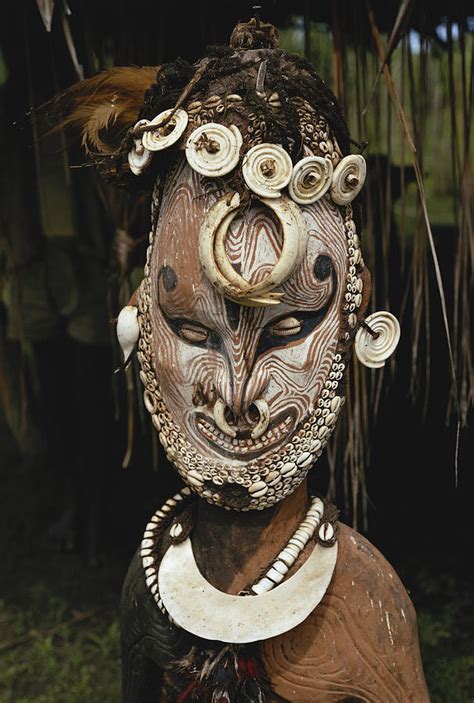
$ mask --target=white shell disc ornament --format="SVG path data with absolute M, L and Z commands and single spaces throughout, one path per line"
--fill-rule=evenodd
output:
M 247 152 L 243 160 L 242 171 L 245 182 L 250 189 L 259 196 L 266 198 L 278 198 L 281 194 L 281 190 L 289 184 L 293 171 L 293 166 L 290 155 L 279 145 L 270 143 L 262 143 L 254 146 Z
M 132 353 L 135 346 L 138 340 L 139 334 L 138 311 L 137 307 L 129 305 L 123 308 L 119 314 L 117 321 L 117 337 L 123 353 L 125 364 Z
M 332 162 L 328 159 L 316 156 L 307 156 L 301 160 L 295 165 L 289 187 L 289 193 L 292 199 L 299 204 L 306 205 L 314 203 L 324 196 L 329 189 L 331 185 L 333 173 L 333 167 Z
M 343 158 L 334 170 L 331 187 L 331 199 L 337 204 L 343 206 L 348 205 L 358 195 L 364 184 L 366 176 L 366 162 L 363 156 L 359 155 L 350 155 Z
M 144 132 L 142 139 L 143 145 L 150 151 L 159 151 L 168 148 L 179 140 L 186 128 L 188 123 L 188 115 L 183 109 L 177 109 L 169 120 L 162 126 L 161 126 L 173 111 L 171 108 L 160 113 L 149 122 L 150 127 L 156 125 L 156 130 Z
M 144 172 L 152 160 L 152 154 L 143 144 L 143 137 L 134 138 L 134 145 L 128 155 L 128 160 L 131 172 L 138 176 Z M 135 123 L 133 130 L 140 128 L 149 124 L 149 120 L 143 119 Z
M 363 327 L 358 330 L 355 340 L 355 351 L 360 362 L 364 365 L 370 368 L 380 368 L 384 366 L 386 361 L 394 352 L 398 344 L 400 337 L 400 325 L 398 321 L 391 313 L 384 311 L 380 311 L 372 314 L 366 318 L 365 322 L 370 328 L 374 334 L 371 334 L 369 330 Z
M 243 141 L 240 131 L 234 124 L 229 127 L 216 123 L 207 123 L 195 129 L 189 137 L 186 144 L 186 157 L 191 167 L 200 174 L 210 177 L 218 177 L 229 173 L 237 166 L 240 156 L 240 151 Z

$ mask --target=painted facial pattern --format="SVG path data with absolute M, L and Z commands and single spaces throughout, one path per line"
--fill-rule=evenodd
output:
M 146 402 L 168 455 L 186 482 L 199 494 L 215 504 L 242 510 L 265 508 L 293 491 L 319 456 L 334 426 L 342 401 L 339 389 L 344 370 L 343 355 L 349 336 L 348 320 L 356 307 L 353 301 L 357 275 L 353 260 L 355 230 L 348 207 L 345 212 L 327 198 L 300 208 L 309 234 L 305 257 L 293 275 L 280 287 L 284 294 L 280 304 L 257 307 L 243 306 L 224 297 L 207 279 L 198 256 L 199 229 L 206 213 L 219 198 L 232 191 L 221 182 L 197 175 L 184 161 L 166 184 L 157 226 L 148 255 L 146 277 L 140 291 L 140 315 L 141 337 L 139 345 Z M 281 227 L 274 215 L 259 199 L 253 199 L 230 224 L 226 238 L 226 251 L 233 268 L 252 284 L 263 280 L 278 260 L 282 244 Z

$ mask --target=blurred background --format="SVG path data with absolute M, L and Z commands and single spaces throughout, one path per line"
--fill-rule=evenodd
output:
M 148 202 L 105 185 L 88 165 L 75 135 L 48 132 L 51 125 L 33 111 L 77 80 L 116 65 L 159 65 L 180 56 L 194 62 L 210 45 L 226 43 L 236 22 L 253 17 L 252 3 L 209 0 L 170 3 L 141 0 L 4 0 L 0 9 L 0 481 L 0 703 L 118 702 L 120 677 L 118 603 L 121 584 L 148 517 L 177 485 L 142 406 L 137 366 L 115 375 L 121 360 L 114 330 L 117 314 L 140 282 L 149 225 Z M 279 28 L 281 47 L 308 58 L 341 100 L 354 140 L 367 144 L 368 180 L 363 205 L 362 247 L 375 284 L 370 310 L 388 309 L 400 318 L 403 336 L 395 358 L 383 370 L 369 371 L 353 361 L 348 404 L 329 448 L 312 473 L 313 488 L 337 501 L 343 519 L 367 535 L 398 570 L 417 608 L 423 657 L 432 700 L 441 703 L 474 702 L 473 528 L 472 523 L 474 453 L 472 435 L 472 283 L 474 255 L 472 174 L 474 63 L 474 8 L 461 0 L 350 1 L 267 0 L 259 14 Z M 442 288 L 435 272 L 430 235 L 437 252 Z M 423 179 L 417 183 L 411 138 Z

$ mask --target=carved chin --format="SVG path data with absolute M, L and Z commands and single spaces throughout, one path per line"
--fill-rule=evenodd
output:
M 211 418 L 202 413 L 197 413 L 195 417 L 195 428 L 199 434 L 213 450 L 226 457 L 237 461 L 248 460 L 262 456 L 270 451 L 276 451 L 285 442 L 295 426 L 295 412 L 287 411 L 277 416 L 270 424 L 266 432 L 257 439 L 251 439 L 250 430 L 239 432 L 235 438 L 225 434 L 219 429 Z

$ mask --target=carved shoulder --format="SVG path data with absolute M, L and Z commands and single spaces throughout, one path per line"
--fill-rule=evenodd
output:
M 420 658 L 415 611 L 407 593 L 394 569 L 371 543 L 349 527 L 340 524 L 338 561 L 331 584 L 323 600 L 310 617 L 295 630 L 265 643 L 265 658 L 276 692 L 285 699 L 294 703 L 329 703 L 351 699 L 377 703 L 415 701 L 421 703 L 429 701 Z

